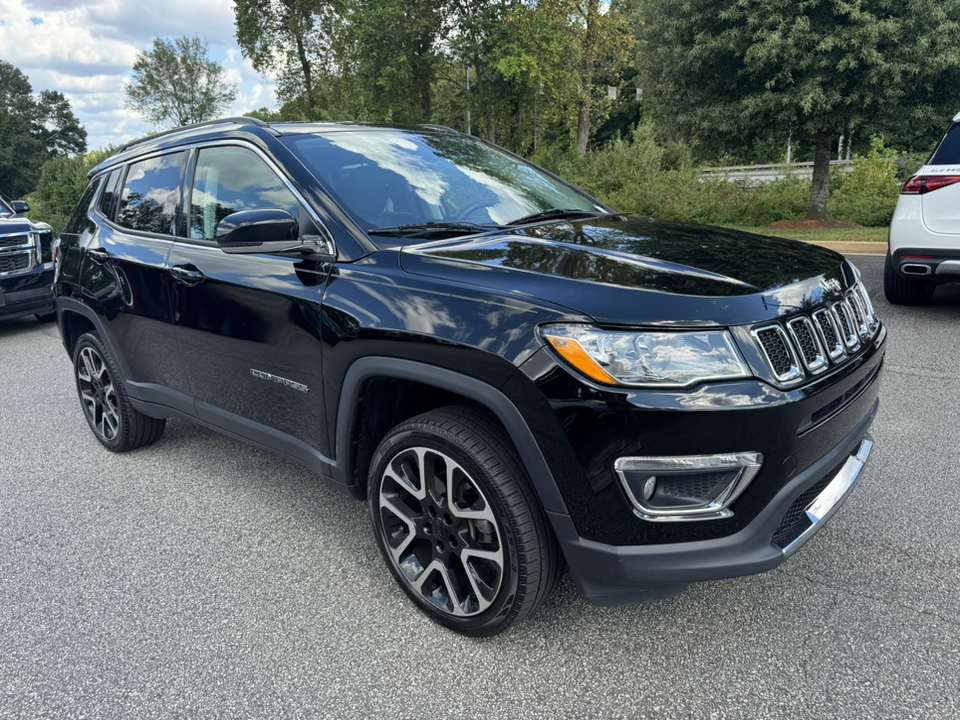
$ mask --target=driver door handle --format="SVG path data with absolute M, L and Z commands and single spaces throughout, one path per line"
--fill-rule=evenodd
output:
M 191 264 L 186 265 L 180 265 L 172 266 L 169 271 L 176 281 L 182 284 L 190 287 L 195 286 L 203 282 L 207 276 L 195 266 Z

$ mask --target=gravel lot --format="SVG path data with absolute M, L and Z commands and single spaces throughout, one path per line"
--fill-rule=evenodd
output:
M 960 718 L 960 487 L 957 482 L 960 400 L 960 288 L 940 289 L 932 308 L 892 308 L 881 297 L 882 258 L 856 258 L 890 336 L 880 414 L 872 431 L 878 443 L 859 488 L 817 538 L 781 568 L 762 576 L 698 585 L 677 598 L 641 607 L 602 610 L 579 599 L 570 578 L 535 616 L 502 637 L 484 640 L 462 638 L 428 622 L 408 604 L 379 560 L 364 506 L 329 490 L 301 467 L 181 421 L 171 421 L 157 445 L 119 456 L 101 449 L 84 422 L 56 327 L 25 319 L 0 323 L 0 718 L 897 718 Z

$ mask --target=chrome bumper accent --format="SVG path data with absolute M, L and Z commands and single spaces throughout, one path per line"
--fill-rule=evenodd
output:
M 781 551 L 786 558 L 797 550 L 812 534 L 818 530 L 820 525 L 831 517 L 845 498 L 853 488 L 871 452 L 874 442 L 868 436 L 861 443 L 856 453 L 850 456 L 835 477 L 806 509 L 805 514 L 811 525 Z
M 943 261 L 937 265 L 936 274 L 960 274 L 960 261 Z

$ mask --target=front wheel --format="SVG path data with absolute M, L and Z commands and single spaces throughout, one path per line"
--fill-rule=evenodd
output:
M 149 444 L 157 440 L 164 430 L 165 420 L 148 417 L 135 410 L 131 404 L 110 356 L 97 335 L 85 332 L 77 341 L 73 354 L 76 386 L 84 414 L 96 438 L 108 449 L 115 452 L 129 451 Z
M 557 544 L 511 442 L 500 426 L 481 410 L 457 406 L 426 413 L 401 424 L 389 432 L 376 451 L 369 474 L 369 502 L 375 536 L 389 569 L 408 596 L 432 619 L 456 631 L 473 636 L 489 636 L 503 631 L 536 609 L 554 589 L 562 567 Z

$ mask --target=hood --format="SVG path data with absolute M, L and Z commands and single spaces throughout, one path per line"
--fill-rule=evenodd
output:
M 50 226 L 45 223 L 33 223 L 28 219 L 22 216 L 0 216 L 0 235 L 21 234 L 32 232 L 41 232 L 49 230 Z
M 400 261 L 407 272 L 529 296 L 585 314 L 599 322 L 617 324 L 710 326 L 760 322 L 815 306 L 855 282 L 855 271 L 838 253 L 805 243 L 712 227 L 659 221 L 649 218 L 618 215 L 576 222 L 564 221 L 405 248 Z

